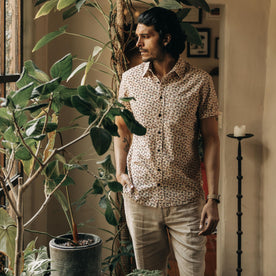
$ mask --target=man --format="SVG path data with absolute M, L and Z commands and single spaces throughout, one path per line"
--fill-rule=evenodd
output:
M 119 96 L 136 98 L 126 105 L 133 113 L 137 121 L 146 127 L 147 133 L 143 136 L 132 136 L 122 118 L 117 118 L 116 123 L 118 127 L 120 137 L 115 139 L 115 150 L 116 172 L 117 179 L 124 186 L 124 199 L 127 222 L 132 239 L 137 267 L 141 269 L 160 270 L 166 275 L 167 261 L 169 251 L 168 232 L 170 237 L 172 246 L 178 265 L 181 276 L 194 276 L 204 275 L 205 235 L 211 234 L 216 228 L 218 221 L 218 210 L 219 144 L 217 118 L 218 109 L 216 96 L 211 78 L 207 73 L 185 62 L 179 54 L 185 49 L 185 41 L 175 14 L 171 11 L 155 7 L 139 15 L 136 33 L 137 43 L 143 63 L 129 70 L 123 74 Z M 200 160 L 198 150 L 198 137 L 200 131 L 204 142 L 204 159 L 207 175 L 209 195 L 206 204 L 204 200 L 200 172 Z

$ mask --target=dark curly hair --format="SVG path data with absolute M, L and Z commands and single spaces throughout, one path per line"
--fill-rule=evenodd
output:
M 159 32 L 160 40 L 161 42 L 166 34 L 171 34 L 171 41 L 167 44 L 165 48 L 167 52 L 171 54 L 174 58 L 178 58 L 180 54 L 184 51 L 185 45 L 186 37 L 181 28 L 180 23 L 177 18 L 176 14 L 172 11 L 164 8 L 158 7 L 154 7 L 140 14 L 138 18 L 138 23 L 143 24 L 147 26 L 154 26 L 155 31 Z

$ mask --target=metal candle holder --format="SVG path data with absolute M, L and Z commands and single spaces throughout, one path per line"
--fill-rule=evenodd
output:
M 233 138 L 238 140 L 238 154 L 237 158 L 238 162 L 238 177 L 237 175 L 238 183 L 238 192 L 237 197 L 238 209 L 237 213 L 238 225 L 237 238 L 238 236 L 238 248 L 236 252 L 237 254 L 237 267 L 236 272 L 237 270 L 237 275 L 240 276 L 242 271 L 241 261 L 242 247 L 242 233 L 243 235 L 242 228 L 242 220 L 241 218 L 243 214 L 241 210 L 241 200 L 243 196 L 242 195 L 242 178 L 243 180 L 242 171 L 242 158 L 243 160 L 241 153 L 241 140 L 244 139 L 254 136 L 253 134 L 245 134 L 245 136 L 234 136 L 234 134 L 230 134 L 226 135 L 230 138 Z

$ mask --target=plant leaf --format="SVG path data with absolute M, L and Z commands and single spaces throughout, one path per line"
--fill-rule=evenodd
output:
M 108 200 L 107 198 L 106 201 L 107 206 L 105 212 L 105 217 L 108 223 L 114 226 L 117 226 L 118 224 L 118 223 L 114 214 L 113 210 L 109 201 Z
M 100 180 L 98 179 L 96 179 L 93 184 L 93 194 L 98 194 L 96 195 L 100 194 L 103 194 L 103 185 L 102 185 Z
M 90 134 L 93 145 L 98 155 L 102 155 L 105 153 L 106 153 L 110 146 L 112 140 L 112 136 L 110 135 L 108 131 L 102 128 L 97 127 L 93 127 L 90 131 Z
M 105 174 L 105 176 L 107 176 L 111 174 L 115 174 L 116 171 L 115 168 L 112 163 L 111 157 L 110 153 L 109 155 L 107 155 L 105 159 L 102 161 L 95 162 L 97 163 L 97 164 L 102 166 L 104 170 Z
M 76 75 L 77 73 L 85 68 L 87 64 L 87 62 L 84 62 L 82 63 L 76 67 L 67 79 L 67 83 L 74 75 L 75 77 L 75 73 Z
M 47 44 L 54 39 L 64 34 L 66 31 L 67 26 L 62 26 L 64 27 L 59 28 L 59 30 L 52 32 L 47 34 L 39 40 L 33 49 L 32 52 L 34 52 L 41 48 Z
M 50 80 L 49 76 L 38 68 L 37 67 L 33 62 L 32 60 L 29 60 L 24 62 L 24 67 L 26 68 L 28 75 L 37 80 L 41 82 L 46 82 L 50 81 Z
M 127 126 L 131 132 L 137 135 L 145 135 L 146 133 L 146 128 L 141 125 L 141 124 L 136 121 L 133 115 L 129 110 L 125 109 L 121 112 L 121 115 Z
M 43 4 L 37 13 L 35 17 L 35 19 L 36 19 L 42 16 L 49 14 L 54 7 L 56 7 L 56 6 L 58 2 L 58 0 L 49 0 L 51 1 L 47 1 L 44 5 Z
M 173 0 L 160 0 L 159 5 L 157 6 L 164 8 L 172 10 L 176 10 L 181 9 L 183 8 L 181 4 L 180 5 L 179 1 Z
M 18 90 L 12 95 L 12 99 L 16 107 L 23 107 L 27 105 L 30 99 L 31 94 L 34 87 L 34 83 L 32 82 Z
M 68 54 L 56 62 L 55 63 L 51 68 L 50 71 L 51 76 L 54 78 L 62 77 L 61 78 L 62 80 L 66 80 L 70 75 L 72 71 L 72 55 L 70 54 Z
M 181 22 L 180 24 L 182 29 L 186 35 L 187 37 L 187 41 L 190 43 L 198 45 L 201 45 L 202 43 L 200 36 L 196 28 L 190 24 L 185 22 Z
M 210 10 L 209 6 L 205 0 L 177 0 L 177 1 L 186 5 L 193 6 L 197 8 L 201 8 L 207 12 L 211 11 Z
M 76 95 L 71 98 L 72 104 L 81 114 L 85 115 L 89 115 L 93 114 L 93 110 L 94 112 L 95 110 L 91 104 L 80 97 Z
M 15 243 L 16 231 L 16 227 L 13 227 L 17 224 L 15 222 L 3 208 L 0 208 L 0 252 L 4 253 L 8 256 L 9 260 L 10 267 L 12 268 L 14 267 L 15 253 Z
M 111 181 L 113 182 L 108 182 L 108 185 L 111 191 L 114 192 L 122 192 L 123 188 L 121 184 L 120 183 L 116 181 Z
M 24 147 L 26 146 L 21 146 L 16 150 L 15 155 L 15 159 L 22 160 L 30 160 L 32 157 L 31 153 L 27 150 L 28 149 Z
M 117 125 L 109 118 L 107 117 L 103 120 L 102 124 L 105 129 L 108 130 L 111 135 L 114 136 L 120 137 L 118 133 L 118 129 Z
M 60 10 L 61 10 L 73 4 L 73 2 L 74 4 L 76 0 L 59 0 L 57 5 L 57 9 Z

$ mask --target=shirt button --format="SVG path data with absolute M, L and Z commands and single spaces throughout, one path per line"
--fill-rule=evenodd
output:
M 160 167 L 159 169 L 158 167 L 158 171 L 161 171 Z
M 160 152 L 160 149 L 156 150 L 159 152 Z
M 157 116 L 161 117 L 162 116 L 161 113 Z
M 162 185 L 159 183 L 156 185 L 159 187 Z
M 162 95 L 161 97 L 160 95 L 160 99 L 163 99 Z
M 158 134 L 161 134 L 161 131 L 158 131 Z

